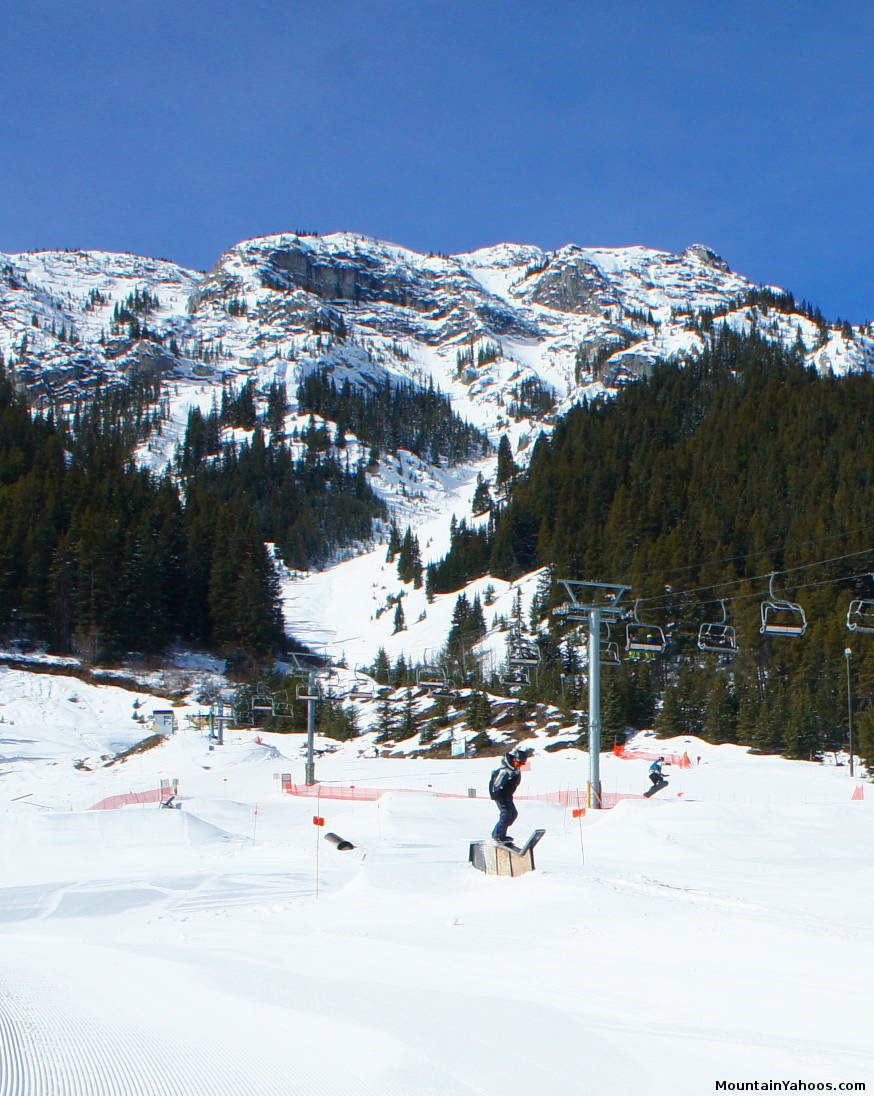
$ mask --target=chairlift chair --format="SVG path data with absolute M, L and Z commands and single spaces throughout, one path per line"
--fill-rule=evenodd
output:
M 274 697 L 261 685 L 256 687 L 251 698 L 250 707 L 253 713 L 264 712 L 264 713 L 275 714 L 274 703 Z
M 507 670 L 502 673 L 500 679 L 502 684 L 510 687 L 526 685 L 530 683 L 528 671 L 522 667 L 515 667 L 510 665 Z
M 283 692 L 274 695 L 273 702 L 273 715 L 280 717 L 287 717 L 291 715 L 291 704 L 287 693 Z
M 508 651 L 508 660 L 511 665 L 536 665 L 540 663 L 541 659 L 540 650 L 536 643 L 526 640 L 519 639 L 511 642 Z
M 801 605 L 776 597 L 773 586 L 776 573 L 771 573 L 769 581 L 769 598 L 761 603 L 761 621 L 760 634 L 779 636 L 803 636 L 807 628 L 806 615 Z
M 698 648 L 703 651 L 726 655 L 732 655 L 738 652 L 735 628 L 728 623 L 725 601 L 720 601 L 723 618 L 721 622 L 705 622 L 700 625 L 697 642 Z
M 322 699 L 321 687 L 317 679 L 309 679 L 298 684 L 296 688 L 296 698 L 300 701 L 318 701 Z
M 620 665 L 622 661 L 619 642 L 613 638 L 610 622 L 603 620 L 601 621 L 603 632 L 600 637 L 599 649 L 600 663 L 603 666 L 607 666 Z
M 234 718 L 237 726 L 245 726 L 250 725 L 253 721 L 253 712 L 247 701 L 241 699 L 241 701 L 233 707 Z
M 856 599 L 850 602 L 847 617 L 847 628 L 851 631 L 865 633 L 874 633 L 874 600 Z
M 585 684 L 585 680 L 584 675 L 569 673 L 560 675 L 563 689 L 567 689 L 572 691 L 577 690 L 582 690 Z
M 343 692 L 339 674 L 335 668 L 329 667 L 324 673 L 320 674 L 319 681 L 323 696 L 334 698 L 340 696 Z
M 738 650 L 736 639 L 736 632 L 734 626 L 711 622 L 705 622 L 700 625 L 698 634 L 697 645 L 700 650 L 713 653 L 729 655 L 737 654 Z
M 666 646 L 666 639 L 663 629 L 659 626 L 639 621 L 637 610 L 638 602 L 636 600 L 633 611 L 633 618 L 626 626 L 626 651 L 632 658 L 643 657 L 648 657 L 664 653 Z
M 426 665 L 418 668 L 416 672 L 416 679 L 417 685 L 426 689 L 431 690 L 445 688 L 447 681 L 445 670 L 432 665 Z
M 355 670 L 355 678 L 350 691 L 350 698 L 356 700 L 370 700 L 374 698 L 374 683 L 362 671 Z

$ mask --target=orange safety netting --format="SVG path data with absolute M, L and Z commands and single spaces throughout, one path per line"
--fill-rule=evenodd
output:
M 299 785 L 283 774 L 282 789 L 286 794 L 303 797 L 351 801 L 373 802 L 388 794 L 423 794 L 441 798 L 478 798 L 467 794 L 421 789 L 399 788 L 363 788 L 352 785 L 321 784 Z M 549 802 L 577 810 L 586 806 L 586 792 L 578 789 L 565 789 L 557 791 L 514 796 L 518 800 Z M 625 793 L 602 793 L 602 808 L 614 807 L 621 800 L 645 798 L 641 794 Z
M 127 805 L 156 803 L 166 801 L 173 793 L 172 785 L 166 784 L 156 789 L 152 789 L 140 792 L 127 792 L 108 797 L 93 805 L 89 810 L 105 810 L 118 809 Z
M 663 758 L 667 763 L 683 768 L 688 768 L 692 766 L 692 761 L 687 752 L 681 753 L 664 754 L 653 751 L 630 749 L 618 744 L 613 748 L 613 755 L 621 759 L 634 759 L 654 761 Z
M 285 773 L 282 778 L 282 789 L 285 793 L 297 796 L 353 801 L 376 801 L 386 794 L 426 794 L 438 797 L 455 798 L 469 798 L 467 794 L 436 791 L 429 789 L 360 787 L 353 785 L 321 784 L 303 785 L 295 783 Z

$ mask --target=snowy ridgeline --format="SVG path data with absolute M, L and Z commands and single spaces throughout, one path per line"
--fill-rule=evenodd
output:
M 867 1005 L 874 987 L 871 850 L 874 845 L 874 800 L 844 767 L 793 762 L 690 739 L 636 742 L 645 752 L 690 757 L 690 767 L 666 766 L 669 785 L 655 797 L 576 817 L 571 807 L 536 797 L 585 786 L 588 758 L 578 751 L 537 752 L 523 778 L 515 837 L 545 827 L 533 872 L 516 879 L 487 877 L 467 865 L 468 842 L 487 837 L 497 814 L 484 792 L 494 760 L 365 759 L 358 740 L 315 757 L 318 781 L 386 794 L 343 800 L 284 795 L 282 776 L 303 781 L 303 737 L 231 732 L 218 748 L 188 719 L 196 705 L 175 708 L 179 730 L 163 744 L 106 765 L 148 733 L 150 714 L 167 703 L 147 694 L 0 668 L 0 771 L 2 775 L 0 1091 L 17 1096 L 312 1093 L 321 1096 L 525 1096 L 544 1090 L 695 1095 L 764 1081 L 812 1084 L 874 1083 Z M 647 786 L 647 759 L 602 757 L 604 790 L 639 795 Z M 86 809 L 114 794 L 145 791 L 176 779 L 180 811 L 142 805 L 98 812 Z M 322 838 L 329 829 L 357 846 L 343 853 Z
M 100 252 L 36 252 L 0 256 L 0 350 L 37 401 L 133 377 L 164 377 L 194 395 L 196 386 L 249 377 L 263 387 L 273 381 L 293 386 L 310 369 L 328 366 L 339 384 L 347 377 L 366 384 L 387 378 L 433 384 L 450 395 L 459 414 L 494 433 L 511 432 L 521 441 L 543 417 L 543 410 L 518 410 L 524 385 L 537 384 L 563 405 L 646 374 L 656 361 L 697 353 L 704 344 L 703 327 L 716 320 L 806 350 L 812 364 L 825 373 L 869 368 L 874 358 L 870 327 L 831 324 L 775 287 L 758 288 L 706 248 L 695 244 L 678 256 L 647 247 L 587 248 L 571 245 L 552 251 L 509 243 L 457 256 L 429 256 L 349 232 L 322 237 L 287 234 L 244 241 L 226 250 L 208 275 L 187 270 L 169 262 Z

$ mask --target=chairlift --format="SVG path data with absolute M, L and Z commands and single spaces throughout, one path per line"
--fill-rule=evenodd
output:
M 502 673 L 500 679 L 502 684 L 511 687 L 528 685 L 530 682 L 529 672 L 523 667 L 515 667 L 511 664 L 507 670 Z
M 865 633 L 874 633 L 874 600 L 856 599 L 850 602 L 847 617 L 847 628 L 851 631 Z
M 250 707 L 253 713 L 262 712 L 274 714 L 274 698 L 272 694 L 268 693 L 263 685 L 257 685 L 251 698 Z
M 318 680 L 313 677 L 299 683 L 296 688 L 296 699 L 300 701 L 318 701 L 322 699 L 321 689 Z
M 585 679 L 582 674 L 567 673 L 560 676 L 563 689 L 573 691 L 581 691 L 585 684 Z
M 237 726 L 247 726 L 253 723 L 253 712 L 247 700 L 241 698 L 240 702 L 233 707 L 234 720 Z
M 603 632 L 600 637 L 599 648 L 599 658 L 601 666 L 607 666 L 620 665 L 622 661 L 619 642 L 613 638 L 610 622 L 602 619 L 601 623 L 603 628 Z
M 292 714 L 291 707 L 291 703 L 288 695 L 285 691 L 273 695 L 273 714 L 278 717 L 287 717 Z
M 416 681 L 417 685 L 429 690 L 438 690 L 445 687 L 447 683 L 447 679 L 445 671 L 439 667 L 431 665 L 424 665 L 416 669 Z
M 769 598 L 761 603 L 761 621 L 760 634 L 780 636 L 803 636 L 807 628 L 806 614 L 800 605 L 777 597 L 773 590 L 775 573 L 771 572 L 769 582 Z
M 538 665 L 541 660 L 540 650 L 536 643 L 529 640 L 515 639 L 510 642 L 508 653 L 508 660 L 511 665 Z
M 637 609 L 639 601 L 635 601 L 632 620 L 626 624 L 626 641 L 625 648 L 631 658 L 648 657 L 664 653 L 666 646 L 666 639 L 663 629 L 659 626 L 639 621 Z
M 735 628 L 727 623 L 728 619 L 725 602 L 721 600 L 722 622 L 705 622 L 700 625 L 697 642 L 698 648 L 703 651 L 726 655 L 732 655 L 738 652 Z
M 324 673 L 320 675 L 320 685 L 322 689 L 323 695 L 333 698 L 339 696 L 343 692 L 339 672 L 334 668 L 330 667 Z
M 373 699 L 375 690 L 373 681 L 362 672 L 355 669 L 355 678 L 350 691 L 350 698 L 356 700 L 369 700 Z

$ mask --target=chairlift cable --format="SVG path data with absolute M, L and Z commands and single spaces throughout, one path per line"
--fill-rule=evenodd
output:
M 744 577 L 682 590 L 673 590 L 667 593 L 637 600 L 642 605 L 665 600 L 674 600 L 685 595 L 708 591 L 714 591 L 727 587 L 736 586 L 769 579 L 772 575 L 786 575 L 799 571 L 830 564 L 874 552 L 874 547 L 844 555 L 769 572 L 761 575 Z M 760 595 L 740 595 L 734 598 L 715 598 L 702 604 L 714 603 L 720 600 L 737 600 Z M 866 574 L 871 574 L 869 569 L 859 575 L 849 576 L 849 578 L 861 577 Z M 793 585 L 793 589 L 805 588 L 805 585 Z M 825 582 L 844 581 L 841 579 L 830 579 Z
M 847 582 L 872 575 L 870 569 L 852 574 L 796 585 L 790 588 L 795 591 Z M 697 602 L 701 606 L 724 603 L 729 604 L 750 600 L 762 601 L 762 592 L 755 592 L 748 594 L 740 594 L 733 597 L 718 598 Z M 692 634 L 684 631 L 670 632 L 670 636 Z M 667 612 L 667 607 L 656 607 L 651 611 L 658 612 Z M 696 591 L 681 591 L 677 593 L 690 593 Z M 700 589 L 712 589 L 716 587 L 703 587 Z M 771 577 L 768 575 L 759 577 L 766 578 Z M 754 581 L 751 579 L 743 581 Z
M 712 565 L 717 566 L 760 557 L 779 551 L 785 551 L 787 546 L 785 543 L 765 549 L 741 555 L 734 555 L 725 559 L 716 561 L 707 561 Z M 802 548 L 812 545 L 857 535 L 874 529 L 874 525 L 868 525 L 855 530 L 844 532 L 821 538 L 817 538 L 807 541 L 789 545 L 790 548 Z M 699 568 L 701 564 L 692 564 L 667 570 L 664 574 L 678 574 Z

